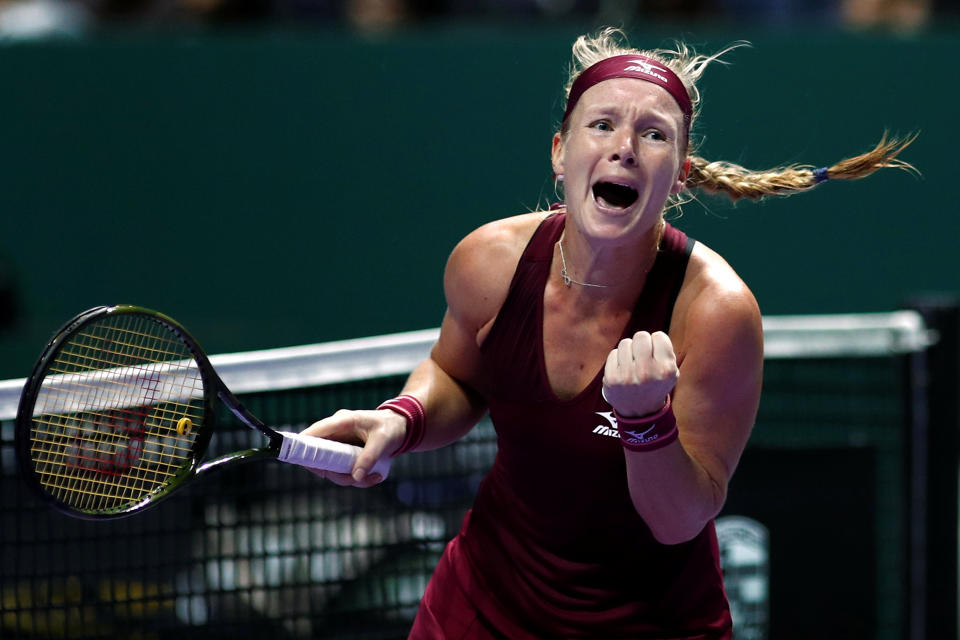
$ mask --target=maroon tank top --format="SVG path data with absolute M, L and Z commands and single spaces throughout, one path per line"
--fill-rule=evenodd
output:
M 634 508 L 628 492 L 624 456 L 611 415 L 612 408 L 601 396 L 602 369 L 580 394 L 564 401 L 554 395 L 547 377 L 543 351 L 543 296 L 555 245 L 563 230 L 566 215 L 559 213 L 544 220 L 531 239 L 520 260 L 505 301 L 482 347 L 485 393 L 498 440 L 498 454 L 450 551 L 463 587 L 489 622 L 510 638 L 727 638 L 732 623 L 723 587 L 716 536 L 712 522 L 691 542 L 668 546 L 658 543 Z M 667 224 L 658 255 L 623 336 L 627 337 L 639 330 L 666 331 L 694 241 Z

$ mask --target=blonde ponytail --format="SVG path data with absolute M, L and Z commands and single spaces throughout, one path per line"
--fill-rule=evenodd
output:
M 793 165 L 761 171 L 753 171 L 736 164 L 719 161 L 710 162 L 699 156 L 691 156 L 691 168 L 685 185 L 689 188 L 699 188 L 711 193 L 723 193 L 735 201 L 744 198 L 756 200 L 768 195 L 786 195 L 809 190 L 827 180 L 850 180 L 863 178 L 882 168 L 896 168 L 915 173 L 919 173 L 912 165 L 896 157 L 917 138 L 917 133 L 904 138 L 889 137 L 885 132 L 877 145 L 866 153 L 840 161 L 828 167 L 816 169 L 811 165 Z

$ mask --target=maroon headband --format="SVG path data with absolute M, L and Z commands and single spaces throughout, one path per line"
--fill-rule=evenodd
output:
M 661 63 L 648 57 L 637 54 L 615 56 L 602 60 L 583 71 L 574 82 L 569 93 L 563 120 L 565 122 L 584 92 L 597 83 L 616 78 L 634 78 L 647 81 L 662 87 L 670 93 L 680 107 L 683 113 L 686 126 L 689 130 L 692 113 L 692 105 L 686 89 L 678 76 Z

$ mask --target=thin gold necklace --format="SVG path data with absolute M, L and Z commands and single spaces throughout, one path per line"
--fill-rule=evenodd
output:
M 565 286 L 569 287 L 573 284 L 589 287 L 602 288 L 609 288 L 615 285 L 600 284 L 590 283 L 576 280 L 569 276 L 567 269 L 563 247 L 563 241 L 564 237 L 562 234 L 558 243 L 561 262 L 561 277 Z M 656 250 L 653 259 L 649 265 L 643 272 L 648 274 L 656 259 Z M 658 234 L 657 247 L 659 249 L 660 238 L 662 235 L 662 229 L 660 234 Z
M 573 284 L 577 284 L 583 286 L 601 288 L 608 288 L 612 285 L 597 284 L 584 282 L 573 279 L 568 274 L 563 248 L 563 240 L 562 237 L 558 243 L 562 265 L 561 268 L 561 276 L 565 286 L 569 287 Z

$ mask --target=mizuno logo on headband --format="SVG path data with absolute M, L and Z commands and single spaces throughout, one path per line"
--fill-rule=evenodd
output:
M 689 130 L 693 109 L 686 87 L 677 75 L 658 61 L 638 54 L 627 54 L 608 58 L 589 67 L 578 76 L 571 87 L 563 119 L 564 123 L 585 91 L 599 82 L 616 78 L 634 78 L 653 83 L 665 89 L 675 100 L 683 113 L 685 127 Z
M 624 71 L 636 71 L 654 76 L 664 82 L 668 82 L 668 78 L 662 74 L 656 73 L 658 71 L 667 72 L 668 70 L 662 67 L 655 66 L 644 60 L 637 59 L 629 61 L 633 64 L 624 68 Z

